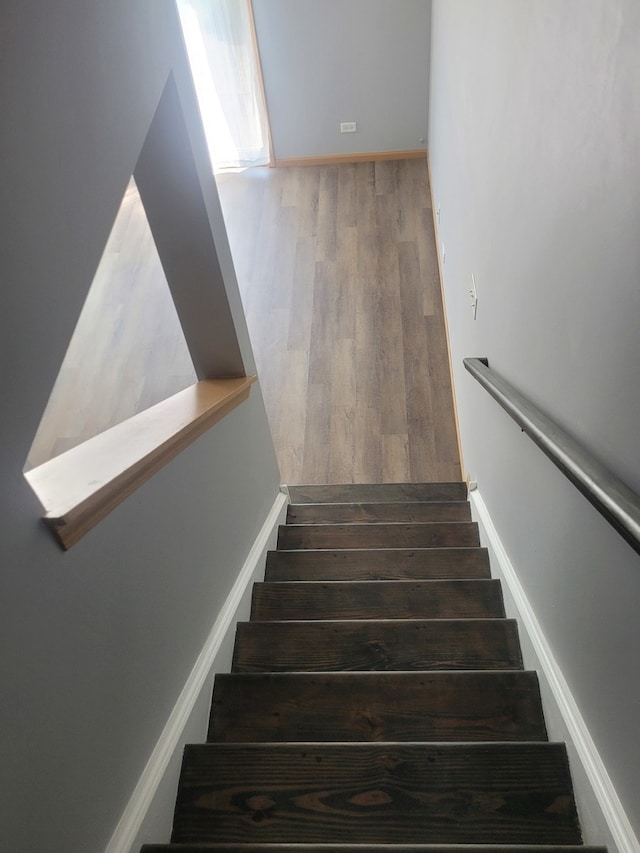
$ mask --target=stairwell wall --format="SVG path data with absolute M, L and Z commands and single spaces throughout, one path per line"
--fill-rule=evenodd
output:
M 0 46 L 2 277 L 0 321 L 2 434 L 0 445 L 0 643 L 2 792 L 0 798 L 0 849 L 10 851 L 46 850 L 83 853 L 105 849 L 222 606 L 278 494 L 279 475 L 259 387 L 254 386 L 249 399 L 165 467 L 68 552 L 62 553 L 40 521 L 40 506 L 21 473 L 24 461 L 120 202 L 170 72 L 175 76 L 245 368 L 255 370 L 216 192 L 172 0 L 41 3 L 36 0 L 11 0 L 3 4 Z M 162 840 L 169 815 L 152 813 L 146 827 L 147 837 Z
M 429 40 L 431 0 L 252 0 L 276 159 L 422 149 L 426 148 L 427 108 L 424 91 L 428 89 L 429 58 L 423 52 Z M 346 121 L 357 121 L 357 133 L 340 134 L 339 124 Z
M 640 708 L 640 671 L 633 656 L 640 643 L 640 560 L 461 366 L 464 356 L 488 356 L 490 365 L 548 413 L 634 489 L 640 493 L 639 410 L 640 312 L 640 146 L 639 72 L 640 10 L 633 0 L 535 2 L 435 0 L 433 9 L 429 141 L 434 206 L 440 207 L 439 240 L 464 460 L 468 474 L 476 480 L 487 510 L 636 835 L 640 832 L 637 771 L 640 761 L 637 721 Z M 478 289 L 477 319 L 473 319 L 468 293 L 473 272 Z

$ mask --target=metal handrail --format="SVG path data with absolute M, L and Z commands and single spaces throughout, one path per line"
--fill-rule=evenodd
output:
M 465 367 L 534 442 L 618 532 L 636 552 L 640 554 L 640 496 L 600 463 L 574 438 L 543 413 L 509 383 L 489 368 L 487 358 L 468 358 L 463 360 Z

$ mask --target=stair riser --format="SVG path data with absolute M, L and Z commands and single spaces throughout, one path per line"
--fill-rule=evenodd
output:
M 221 675 L 216 677 L 208 738 L 209 742 L 384 741 L 523 741 L 546 740 L 546 735 L 537 681 L 535 673 L 390 673 L 265 675 Z
M 522 669 L 522 661 L 516 623 L 511 620 L 426 620 L 404 621 L 303 622 L 239 623 L 234 653 L 233 672 L 332 671 L 389 671 L 478 670 L 482 669 L 503 670 Z

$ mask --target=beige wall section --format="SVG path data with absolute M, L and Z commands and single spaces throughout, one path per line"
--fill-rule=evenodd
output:
M 443 271 L 465 463 L 479 490 L 635 831 L 640 831 L 640 801 L 638 797 L 640 676 L 634 652 L 640 645 L 640 560 L 461 367 L 463 356 L 488 356 L 490 365 L 563 426 L 634 489 L 640 492 L 639 432 L 640 282 L 640 108 L 640 8 L 634 0 L 568 0 L 514 3 L 509 0 L 436 0 L 434 5 L 429 138 L 434 204 L 440 208 L 439 235 L 447 250 Z M 474 272 L 478 295 L 477 319 L 473 321 L 468 294 Z
M 243 562 L 277 494 L 279 477 L 259 388 L 254 387 L 250 399 L 170 463 L 69 552 L 60 552 L 41 522 L 38 503 L 21 473 L 25 458 L 121 200 L 168 79 L 173 73 L 194 155 L 194 161 L 244 366 L 251 373 L 253 362 L 216 193 L 196 112 L 173 2 L 167 0 L 43 3 L 36 0 L 3 3 L 0 59 L 0 136 L 2 245 L 0 303 L 2 442 L 0 446 L 0 596 L 3 780 L 0 802 L 0 848 L 14 851 L 41 850 L 80 853 L 104 849 Z M 166 829 L 166 815 L 147 827 L 150 839 Z
M 424 149 L 426 140 L 431 0 L 252 0 L 276 161 L 305 157 L 324 157 L 330 155 Z M 339 123 L 357 121 L 357 133 L 340 134 Z

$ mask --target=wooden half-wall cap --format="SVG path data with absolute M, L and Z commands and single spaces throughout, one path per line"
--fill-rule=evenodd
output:
M 236 378 L 203 380 L 41 465 L 26 473 L 26 478 L 41 502 L 45 513 L 44 520 L 64 550 L 68 549 L 135 490 L 205 432 L 248 398 L 251 386 L 256 380 L 256 375 Z
M 389 151 L 362 153 L 348 153 L 290 158 L 275 158 L 273 165 L 277 167 L 310 166 L 333 165 L 341 164 L 412 159 L 424 159 L 428 156 L 426 149 L 412 149 L 408 150 Z

